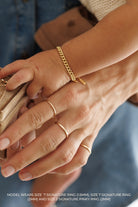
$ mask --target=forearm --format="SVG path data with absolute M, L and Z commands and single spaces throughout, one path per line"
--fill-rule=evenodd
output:
M 71 67 L 74 72 L 78 77 L 92 72 L 108 66 L 117 62 L 127 57 L 133 53 L 138 50 L 138 20 L 137 9 L 133 9 L 133 6 L 127 4 L 114 11 L 108 15 L 102 20 L 93 28 L 87 32 L 76 38 L 68 42 L 63 45 L 63 50 L 69 62 Z

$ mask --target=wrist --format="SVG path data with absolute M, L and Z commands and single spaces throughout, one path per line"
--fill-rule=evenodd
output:
M 118 100 L 120 100 L 120 104 L 121 104 L 126 101 L 130 97 L 136 93 L 138 92 L 138 60 L 138 54 L 136 53 L 130 56 L 126 59 L 114 65 L 113 68 L 115 68 L 117 75 L 115 84 L 114 89 L 114 93 L 117 97 Z
M 120 69 L 122 68 L 124 72 L 124 90 L 127 91 L 126 96 L 126 100 L 131 96 L 138 92 L 138 52 L 135 53 L 127 58 L 128 59 L 123 60 L 120 65 L 121 68 Z
M 87 53 L 85 53 L 85 51 L 81 44 L 82 41 L 80 41 L 80 37 L 76 37 L 78 38 L 75 38 L 63 44 L 62 47 L 63 50 L 67 60 L 68 61 L 71 68 L 73 72 L 77 78 L 82 76 L 86 75 L 85 71 L 87 71 L 87 65 L 88 59 L 86 59 Z
M 132 57 L 130 57 L 123 61 L 96 72 L 84 77 L 84 79 L 87 83 L 87 85 L 89 89 L 90 97 L 92 97 L 96 101 L 100 100 L 105 103 L 107 108 L 107 105 L 113 106 L 116 108 L 126 101 L 129 97 L 138 92 L 138 67 L 137 69 L 138 63 L 136 55 L 132 55 Z
M 79 82 L 84 85 L 86 85 L 86 82 L 81 78 L 77 78 L 71 68 L 67 60 L 61 47 L 59 46 L 56 47 L 56 48 L 60 58 L 63 64 L 66 71 L 66 72 L 70 78 L 70 80 L 76 83 Z

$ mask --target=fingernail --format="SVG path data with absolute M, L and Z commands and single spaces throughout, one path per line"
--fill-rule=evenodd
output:
M 4 138 L 0 140 L 0 150 L 3 150 L 9 146 L 10 142 L 11 141 L 7 138 Z
M 48 173 L 50 174 L 58 174 L 56 172 L 52 171 L 50 172 Z
M 20 144 L 19 141 L 17 142 L 11 146 L 11 149 L 15 151 L 19 149 Z
M 24 181 L 28 181 L 28 180 L 32 179 L 32 175 L 30 173 L 26 172 L 25 173 L 21 173 L 20 175 L 20 179 Z
M 36 95 L 35 93 L 35 95 L 30 98 L 32 99 L 37 99 L 39 96 L 38 92 Z
M 2 169 L 2 173 L 4 177 L 8 177 L 15 173 L 15 171 L 14 167 L 10 166 L 8 166 Z

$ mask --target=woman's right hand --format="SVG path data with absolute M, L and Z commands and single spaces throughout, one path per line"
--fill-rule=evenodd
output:
M 21 180 L 30 180 L 41 176 L 52 171 L 63 173 L 70 173 L 76 169 L 86 164 L 88 158 L 90 154 L 88 150 L 82 146 L 82 144 L 91 148 L 93 142 L 101 128 L 117 108 L 132 95 L 138 91 L 138 53 L 135 53 L 124 61 L 87 76 L 84 79 L 88 85 L 85 86 L 79 83 L 69 83 L 51 96 L 48 99 L 52 104 L 56 110 L 56 117 L 61 126 L 56 123 L 53 124 L 45 130 L 31 143 L 21 151 L 17 153 L 2 166 L 2 174 L 7 177 L 19 171 L 20 171 L 19 175 Z M 7 148 L 4 145 L 4 138 L 9 140 L 8 148 L 10 146 L 20 139 L 26 134 L 34 129 L 36 129 L 52 118 L 54 114 L 53 108 L 47 101 L 43 101 L 38 104 L 27 111 L 4 132 L 0 137 L 0 147 Z M 66 133 L 66 131 L 68 134 L 68 138 Z

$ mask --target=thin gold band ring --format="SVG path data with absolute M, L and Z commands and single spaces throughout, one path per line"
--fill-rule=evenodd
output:
M 69 133 L 68 132 L 63 125 L 58 122 L 56 124 L 63 130 L 66 136 L 66 139 L 69 135 Z
M 47 101 L 47 102 L 51 108 L 53 112 L 54 116 L 55 117 L 57 113 L 55 108 L 53 104 L 48 100 Z
M 81 144 L 80 146 L 84 147 L 91 155 L 91 147 L 90 149 L 87 145 Z

